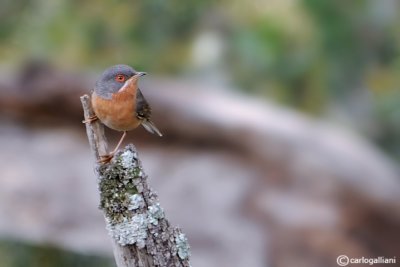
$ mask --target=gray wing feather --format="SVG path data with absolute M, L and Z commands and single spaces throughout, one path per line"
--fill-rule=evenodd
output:
M 149 105 L 139 88 L 137 89 L 136 102 L 136 111 L 138 119 L 141 120 L 141 123 L 144 128 L 151 133 L 156 134 L 160 136 L 162 136 L 161 132 L 160 132 L 151 120 L 150 118 L 151 116 L 151 109 Z

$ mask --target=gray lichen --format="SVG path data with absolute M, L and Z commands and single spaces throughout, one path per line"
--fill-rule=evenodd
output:
M 164 212 L 159 203 L 156 203 L 148 208 L 148 213 L 147 211 L 149 222 L 155 225 L 159 224 L 158 223 L 158 220 L 164 218 Z
M 147 226 L 148 222 L 145 214 L 138 214 L 131 217 L 129 222 L 128 220 L 121 223 L 111 224 L 113 223 L 107 223 L 106 229 L 108 230 L 110 235 L 120 244 L 124 246 L 130 244 L 136 244 L 140 248 L 145 248 L 145 241 L 147 237 Z
M 143 197 L 139 194 L 134 194 L 130 196 L 129 195 L 130 202 L 128 206 L 128 210 L 135 210 L 141 208 L 143 208 L 145 205 Z
M 189 257 L 190 255 L 190 247 L 188 243 L 188 241 L 185 235 L 185 234 L 178 232 L 176 236 L 175 235 L 175 239 L 177 250 L 178 255 L 181 259 L 185 259 Z
M 129 169 L 135 167 L 135 163 L 134 158 L 135 160 L 135 155 L 132 151 L 128 150 L 125 150 L 121 155 L 119 159 L 121 163 L 122 167 L 126 168 L 124 169 Z

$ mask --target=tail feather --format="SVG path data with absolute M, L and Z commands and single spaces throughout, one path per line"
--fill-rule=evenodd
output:
M 156 134 L 161 137 L 163 136 L 162 134 L 157 128 L 151 120 L 146 119 L 141 122 L 141 123 L 144 128 L 149 132 L 153 134 Z

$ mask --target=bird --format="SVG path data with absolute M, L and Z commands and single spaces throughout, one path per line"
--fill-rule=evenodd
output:
M 96 82 L 91 95 L 91 103 L 95 115 L 91 116 L 82 122 L 87 123 L 91 123 L 98 120 L 109 128 L 123 132 L 122 136 L 119 141 L 114 150 L 108 154 L 100 156 L 99 163 L 106 163 L 110 161 L 122 143 L 127 133 L 141 125 L 149 132 L 162 137 L 162 134 L 151 120 L 151 108 L 138 86 L 138 79 L 147 74 L 144 72 L 138 72 L 128 65 L 120 64 L 109 67 L 104 71 Z

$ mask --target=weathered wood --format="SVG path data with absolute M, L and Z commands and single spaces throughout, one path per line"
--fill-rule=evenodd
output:
M 98 179 L 100 198 L 100 209 L 103 210 L 108 231 L 113 240 L 113 252 L 118 267 L 185 267 L 189 266 L 189 246 L 186 238 L 179 228 L 171 227 L 158 200 L 157 196 L 148 185 L 146 175 L 143 170 L 134 145 L 129 145 L 122 151 L 117 153 L 109 164 L 98 164 L 97 162 L 107 151 L 107 143 L 102 124 L 98 121 L 85 124 L 90 146 L 95 160 L 95 172 Z M 81 97 L 85 120 L 94 115 L 88 94 Z

